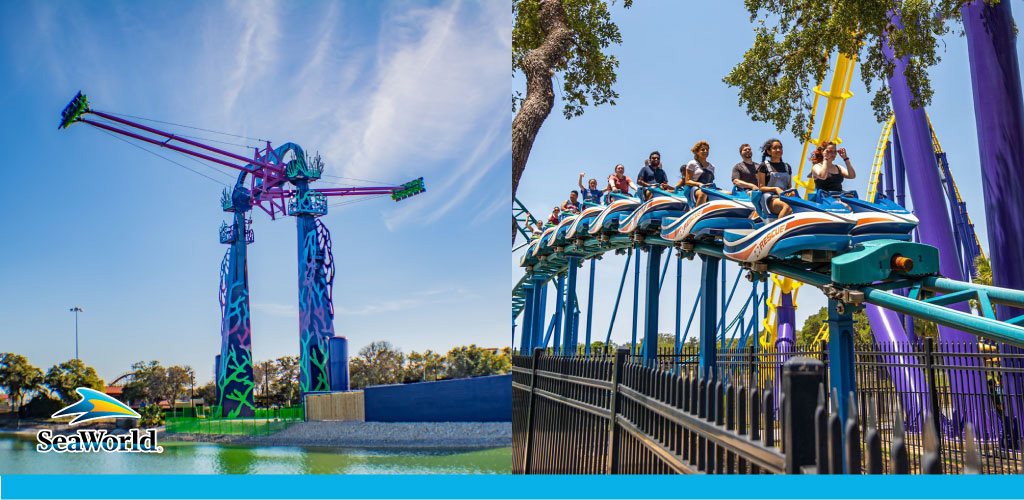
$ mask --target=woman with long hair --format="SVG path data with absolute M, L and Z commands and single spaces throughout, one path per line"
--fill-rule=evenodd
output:
M 843 192 L 843 179 L 853 179 L 857 176 L 844 147 L 836 150 L 836 144 L 830 141 L 820 144 L 815 153 L 815 159 L 821 158 L 811 167 L 811 176 L 815 183 L 815 190 L 825 192 Z M 837 154 L 844 160 L 845 168 L 834 163 Z
M 762 207 L 767 211 L 780 217 L 784 217 L 792 213 L 791 207 L 781 199 L 782 193 L 790 189 L 792 185 L 792 169 L 790 165 L 782 160 L 783 148 L 781 141 L 773 138 L 765 142 L 762 147 L 762 164 L 758 167 L 757 176 L 759 192 L 763 193 L 762 200 Z

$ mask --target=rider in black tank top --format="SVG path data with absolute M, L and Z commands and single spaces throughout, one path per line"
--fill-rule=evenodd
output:
M 813 160 L 815 164 L 812 168 L 812 176 L 817 191 L 838 192 L 843 192 L 843 179 L 854 179 L 856 174 L 844 147 L 837 150 L 834 143 L 828 141 L 819 145 L 813 155 Z M 834 163 L 837 155 L 843 159 L 844 166 Z
M 842 186 L 844 175 L 840 172 L 829 173 L 827 178 L 823 180 L 822 179 L 814 178 L 815 185 L 815 189 L 819 191 L 823 191 L 838 192 L 843 190 Z

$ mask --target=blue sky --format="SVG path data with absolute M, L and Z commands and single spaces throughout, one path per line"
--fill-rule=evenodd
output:
M 43 369 L 74 357 L 74 317 L 67 309 L 80 305 L 80 357 L 109 381 L 140 359 L 194 366 L 198 382 L 210 381 L 219 343 L 218 272 L 226 246 L 218 244 L 217 229 L 226 216 L 219 208 L 220 190 L 237 176 L 231 169 L 201 165 L 164 149 L 161 154 L 217 180 L 210 180 L 82 124 L 58 132 L 59 113 L 78 90 L 86 92 L 94 108 L 270 140 L 276 145 L 290 141 L 322 154 L 327 167 L 319 187 L 401 183 L 423 175 L 428 192 L 397 204 L 385 197 L 333 208 L 322 220 L 332 233 L 337 270 L 334 292 L 336 332 L 349 338 L 353 353 L 371 341 L 387 340 L 404 350 L 446 350 L 459 345 L 508 346 L 508 275 L 504 268 L 511 155 L 508 64 L 511 47 L 511 13 L 505 2 L 102 2 L 56 3 L 15 1 L 0 3 L 0 108 L 5 110 L 2 129 L 11 188 L 0 204 L 0 350 L 21 353 Z M 289 216 L 273 221 L 259 210 L 252 212 L 256 242 L 248 249 L 254 360 L 298 354 L 296 228 Z M 231 142 L 243 140 L 200 131 L 171 130 Z M 235 152 L 244 148 L 214 143 Z
M 697 140 L 707 140 L 711 146 L 710 161 L 717 167 L 719 179 L 727 178 L 732 165 L 739 161 L 738 146 L 745 142 L 758 146 L 770 137 L 779 137 L 785 146 L 784 159 L 797 168 L 802 145 L 788 132 L 779 133 L 769 124 L 751 121 L 737 103 L 737 91 L 721 82 L 753 42 L 753 27 L 741 2 L 682 2 L 650 0 L 625 11 L 619 3 L 612 8 L 612 16 L 622 32 L 623 44 L 610 49 L 619 59 L 616 106 L 587 107 L 584 115 L 567 121 L 560 113 L 561 102 L 556 95 L 556 109 L 541 128 L 516 196 L 535 214 L 545 216 L 576 187 L 578 174 L 585 171 L 588 177 L 606 178 L 618 162 L 626 165 L 627 174 L 634 178 L 651 151 L 659 150 L 672 182 L 678 179 L 678 167 L 693 158 L 690 149 Z M 943 39 L 942 62 L 930 71 L 935 96 L 928 112 L 986 253 L 988 249 L 966 39 L 952 34 Z M 874 119 L 870 106 L 871 96 L 861 83 L 858 65 L 839 135 L 856 169 L 857 178 L 843 185 L 865 193 L 874 153 L 882 128 Z M 607 256 L 599 264 L 595 283 L 594 340 L 605 340 L 625 257 Z M 629 274 L 612 341 L 629 342 L 633 274 Z M 821 291 L 805 286 L 798 294 L 797 326 L 826 303 Z M 684 264 L 683 287 L 684 324 L 699 286 L 700 267 L 696 262 Z M 660 331 L 674 330 L 674 262 L 661 300 Z M 580 274 L 579 295 L 585 301 L 587 281 L 584 268 Z M 1024 2 L 1014 1 L 1010 3 L 1019 18 Z M 738 267 L 727 265 L 730 287 Z M 516 280 L 521 274 L 517 255 L 513 256 Z M 525 80 L 518 73 L 515 88 L 525 88 Z M 731 318 L 738 310 L 738 297 L 729 312 Z M 749 292 L 749 284 L 741 279 L 741 291 Z M 1018 57 L 1024 53 L 1018 38 Z M 824 88 L 831 83 L 830 68 Z M 696 320 L 690 334 L 697 332 Z

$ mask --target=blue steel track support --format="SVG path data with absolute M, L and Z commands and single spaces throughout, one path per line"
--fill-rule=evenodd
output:
M 533 318 L 535 303 L 534 297 L 535 293 L 535 288 L 532 282 L 524 285 L 525 295 L 525 300 L 522 319 L 520 351 L 523 354 L 532 352 L 533 346 L 533 334 L 534 318 Z
M 661 257 L 664 247 L 653 245 L 648 248 L 648 261 L 646 294 L 644 343 L 643 350 L 646 366 L 654 366 L 657 357 L 658 335 L 658 318 L 660 291 L 659 269 Z
M 554 351 L 556 355 L 561 354 L 561 344 L 560 340 L 562 323 L 561 325 L 564 303 L 565 275 L 559 275 L 557 279 L 556 292 L 556 302 L 554 314 L 552 321 L 554 326 L 554 332 L 553 336 L 554 342 Z
M 634 296 L 632 316 L 632 332 L 630 348 L 631 355 L 635 355 L 640 352 L 637 346 L 638 309 L 639 305 L 639 287 L 640 265 L 640 249 L 638 246 L 636 258 L 634 262 Z
M 719 337 L 723 343 L 725 339 L 725 319 L 727 312 L 728 305 L 731 300 L 731 293 L 727 301 L 726 294 L 727 287 L 726 266 L 728 261 L 724 260 L 720 262 L 721 294 L 721 312 L 719 322 Z
M 616 299 L 605 342 L 606 347 L 610 342 L 610 337 L 613 330 L 618 308 L 624 287 L 625 280 L 629 269 L 630 260 L 632 256 L 632 249 L 629 249 L 623 271 Z
M 682 258 L 677 256 L 676 285 L 675 324 L 675 337 L 673 353 L 680 353 L 681 345 L 681 313 L 682 275 Z M 675 363 L 674 373 L 678 375 L 680 368 L 680 363 Z
M 586 326 L 585 337 L 585 356 L 589 359 L 590 352 L 592 329 L 592 318 L 594 295 L 594 286 L 596 263 L 596 259 L 590 259 L 590 269 L 588 287 L 588 300 Z
M 699 360 L 699 372 L 701 377 L 711 381 L 716 380 L 717 370 L 716 350 L 717 330 L 717 276 L 721 258 L 701 255 L 702 264 L 701 279 L 701 302 Z
M 547 279 L 539 277 L 534 279 L 534 294 L 533 325 L 531 328 L 533 339 L 531 344 L 533 349 L 544 346 L 544 337 L 545 333 L 544 326 L 544 321 L 546 305 Z
M 834 299 L 830 299 L 828 303 L 828 315 L 829 337 L 828 353 L 829 357 L 829 380 L 832 391 L 839 399 L 839 414 L 841 422 L 845 422 L 850 411 L 847 407 L 849 399 L 849 393 L 856 390 L 856 383 L 854 369 L 854 351 L 853 347 L 854 325 L 851 308 Z M 840 308 L 844 309 L 842 313 L 839 312 Z
M 568 257 L 567 276 L 565 291 L 565 306 L 564 329 L 562 352 L 570 355 L 575 353 L 577 341 L 575 334 L 576 328 L 575 328 L 577 316 L 576 294 L 577 274 L 579 263 L 579 257 Z

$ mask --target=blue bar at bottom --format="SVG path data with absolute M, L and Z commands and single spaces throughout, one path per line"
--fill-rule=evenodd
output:
M 5 499 L 26 498 L 124 499 L 131 498 L 216 498 L 220 499 L 347 498 L 377 499 L 382 498 L 521 499 L 692 498 L 780 499 L 845 498 L 1020 498 L 1024 492 L 1024 476 L 649 476 L 457 476 L 249 475 L 197 475 L 181 476 L 159 475 L 4 475 L 0 481 L 1 494 Z M 176 487 L 155 487 L 162 484 Z

